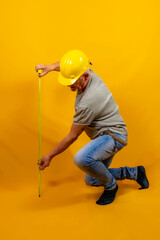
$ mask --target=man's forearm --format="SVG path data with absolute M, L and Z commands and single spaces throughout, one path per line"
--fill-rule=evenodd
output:
M 68 134 L 53 150 L 53 151 L 48 154 L 51 158 L 55 157 L 57 155 L 62 152 L 70 146 L 76 139 L 74 138 L 75 139 L 71 138 Z
M 52 72 L 53 71 L 60 71 L 60 62 L 55 62 L 57 63 L 50 64 L 49 66 Z

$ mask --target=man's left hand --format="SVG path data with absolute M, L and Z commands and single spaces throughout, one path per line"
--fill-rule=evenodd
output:
M 40 170 L 44 170 L 47 166 L 48 168 L 50 164 L 52 158 L 48 155 L 44 156 L 41 160 L 39 164 L 39 159 L 37 164 L 41 167 L 39 167 Z

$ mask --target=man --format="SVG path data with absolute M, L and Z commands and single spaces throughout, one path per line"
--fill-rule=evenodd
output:
M 79 136 L 84 130 L 91 140 L 92 140 L 76 153 L 74 157 L 74 161 L 77 166 L 86 173 L 85 176 L 85 181 L 87 185 L 94 186 L 104 186 L 104 191 L 101 196 L 96 202 L 98 205 L 105 205 L 111 203 L 115 198 L 116 193 L 118 189 L 117 180 L 129 179 L 137 181 L 142 187 L 138 189 L 144 189 L 149 187 L 149 183 L 146 174 L 144 166 L 131 167 L 109 168 L 110 165 L 115 154 L 123 148 L 127 143 L 127 137 L 128 137 L 126 125 L 120 114 L 118 105 L 116 103 L 111 93 L 104 82 L 93 70 L 89 68 L 90 61 L 82 51 L 76 49 L 67 52 L 61 59 L 60 62 L 48 65 L 40 64 L 35 67 L 36 72 L 40 69 L 44 71 L 39 76 L 43 76 L 51 71 L 59 71 L 58 82 L 69 87 L 73 91 L 77 91 L 75 105 L 75 114 L 73 118 L 73 122 L 69 133 L 53 150 L 53 151 L 42 158 L 40 163 L 38 163 L 40 169 L 43 170 L 48 167 L 53 157 L 62 152 L 78 139 Z

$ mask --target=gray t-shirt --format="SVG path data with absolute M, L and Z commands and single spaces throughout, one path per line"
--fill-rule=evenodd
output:
M 89 81 L 83 93 L 77 92 L 75 103 L 75 114 L 73 117 L 73 124 L 78 125 L 89 125 L 85 130 L 86 134 L 88 135 L 91 140 L 97 137 L 99 133 L 103 132 L 105 130 L 109 130 L 114 133 L 118 133 L 123 135 L 127 135 L 127 128 L 125 123 L 119 112 L 119 107 L 116 103 L 111 93 L 106 85 L 102 79 L 91 69 L 89 69 L 90 77 Z

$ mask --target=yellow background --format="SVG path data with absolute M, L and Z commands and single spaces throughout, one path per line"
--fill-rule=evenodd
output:
M 159 129 L 160 107 L 160 81 L 160 37 L 159 18 L 160 5 L 158 0 L 110 1 L 61 1 L 41 0 L 13 1 L 1 2 L 0 13 L 0 44 L 1 48 L 0 73 L 0 97 L 1 103 L 0 126 L 0 154 L 1 158 L 0 175 L 0 210 L 1 214 L 0 231 L 0 238 L 4 240 L 17 239 L 122 239 L 159 239 L 160 207 L 160 158 Z M 96 188 L 87 186 L 84 181 L 84 173 L 73 163 L 73 157 L 78 150 L 91 140 L 84 133 L 64 152 L 52 159 L 50 167 L 41 172 L 41 198 L 38 197 L 38 167 L 37 162 L 39 153 L 38 140 L 38 77 L 34 67 L 39 63 L 49 64 L 59 61 L 62 55 L 70 49 L 79 49 L 85 52 L 93 64 L 91 68 L 102 78 L 112 93 L 115 100 L 119 107 L 121 115 L 125 121 L 128 129 L 128 146 L 114 156 L 111 167 L 135 166 L 144 165 L 150 182 L 150 188 L 145 190 L 138 190 L 139 186 L 135 181 L 128 180 L 118 181 L 119 188 L 114 203 L 104 206 L 99 206 L 95 203 L 103 191 L 102 187 Z M 42 78 L 42 113 L 41 117 L 42 125 L 42 156 L 48 154 L 69 132 L 74 113 L 74 103 L 76 93 L 58 83 L 58 72 L 51 72 Z

